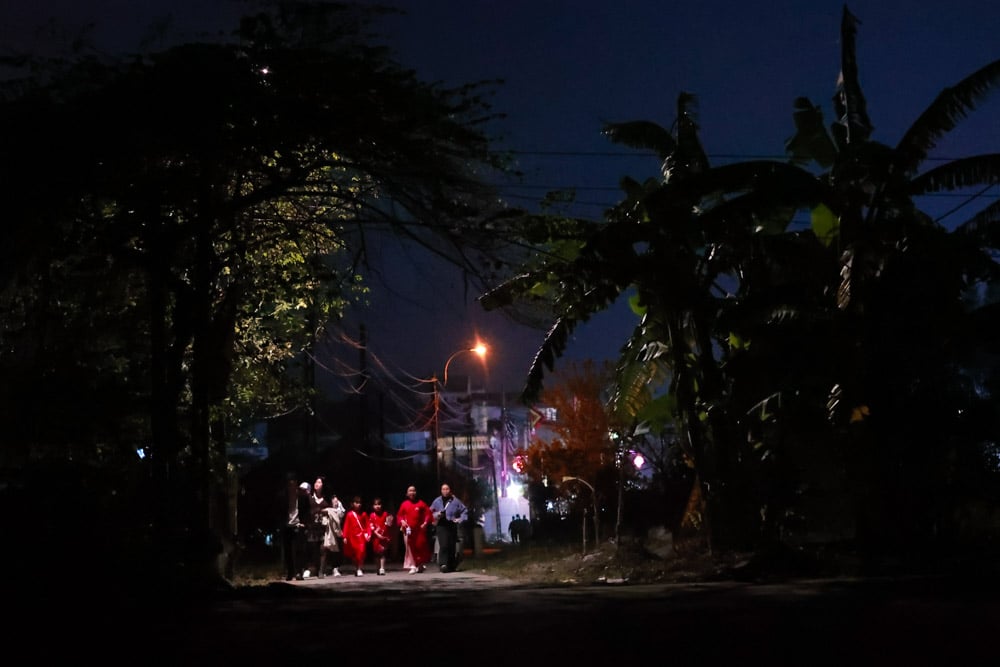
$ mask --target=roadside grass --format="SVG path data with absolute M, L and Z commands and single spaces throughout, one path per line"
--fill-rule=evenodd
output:
M 467 550 L 460 568 L 468 571 L 520 581 L 558 580 L 559 576 L 558 572 L 575 569 L 571 561 L 581 561 L 580 547 L 555 543 L 541 543 L 531 542 L 518 545 L 506 544 L 499 547 L 487 547 L 482 555 L 476 556 Z
M 580 571 L 586 569 L 589 561 L 597 557 L 595 551 L 584 558 L 579 545 L 533 542 L 521 545 L 503 544 L 487 544 L 479 555 L 475 555 L 471 549 L 466 549 L 460 566 L 461 570 L 505 578 L 513 581 L 566 583 L 580 576 Z M 255 553 L 247 551 L 241 553 L 234 564 L 230 582 L 237 587 L 247 587 L 262 586 L 285 579 L 278 548 Z M 402 567 L 400 558 L 390 560 L 390 567 L 397 568 Z
M 612 541 L 589 547 L 583 554 L 580 544 L 536 539 L 522 544 L 487 544 L 478 556 L 468 548 L 458 569 L 503 578 L 518 583 L 540 585 L 580 585 L 599 584 L 690 583 L 725 580 L 760 581 L 808 577 L 879 576 L 962 574 L 997 578 L 1000 549 L 996 548 L 924 560 L 915 555 L 908 560 L 882 558 L 863 561 L 852 550 L 830 547 L 812 550 L 790 549 L 754 552 L 728 552 L 712 556 L 698 541 L 678 542 L 668 557 L 661 558 L 651 555 L 639 543 L 631 542 L 616 546 Z M 229 581 L 233 587 L 260 587 L 284 579 L 279 548 L 266 550 L 244 550 L 235 561 Z M 391 569 L 402 568 L 402 555 L 398 554 L 388 562 Z

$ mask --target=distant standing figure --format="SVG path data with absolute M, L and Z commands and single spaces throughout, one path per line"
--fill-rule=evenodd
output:
M 371 546 L 372 552 L 378 563 L 378 575 L 385 575 L 386 556 L 390 546 L 394 520 L 392 515 L 384 509 L 381 498 L 377 497 L 373 500 L 371 511 L 368 515 L 369 529 L 371 536 Z
M 406 497 L 402 502 L 397 513 L 397 524 L 403 535 L 405 552 L 403 565 L 412 574 L 424 571 L 426 564 L 430 560 L 431 552 L 427 532 L 431 519 L 430 509 L 424 501 L 418 498 L 416 487 L 411 485 L 407 488 Z
M 468 518 L 468 510 L 462 501 L 453 495 L 449 484 L 445 483 L 441 485 L 441 495 L 432 502 L 430 508 L 437 530 L 436 534 L 439 546 L 439 562 L 441 573 L 454 572 L 458 563 L 458 533 L 461 526 Z
M 526 541 L 530 541 L 532 534 L 532 528 L 531 523 L 527 516 L 520 516 L 517 522 L 518 543 L 523 545 Z
M 363 567 L 367 554 L 368 544 L 371 539 L 371 534 L 368 528 L 368 515 L 362 511 L 362 499 L 358 496 L 353 496 L 351 506 L 343 520 L 343 535 L 344 557 L 356 566 L 356 576 L 364 576 Z
M 512 518 L 508 526 L 509 533 L 513 544 L 519 544 L 519 529 L 520 525 L 519 520 L 519 515 L 515 514 Z

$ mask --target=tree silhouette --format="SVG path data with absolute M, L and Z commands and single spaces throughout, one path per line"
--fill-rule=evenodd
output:
M 371 234 L 396 233 L 457 265 L 476 283 L 505 262 L 504 215 L 481 174 L 506 167 L 482 129 L 493 116 L 485 97 L 491 82 L 450 89 L 424 83 L 365 38 L 370 11 L 338 3 L 278 2 L 243 18 L 233 38 L 177 45 L 158 52 L 118 58 L 86 54 L 56 63 L 11 59 L 9 63 L 38 65 L 25 78 L 5 82 L 0 117 L 20 129 L 3 143 L 0 178 L 8 208 L 7 233 L 19 252 L 3 269 L 0 320 L 5 416 L 22 415 L 8 451 L 29 460 L 49 445 L 57 457 L 76 450 L 98 466 L 107 453 L 134 458 L 137 447 L 151 454 L 153 488 L 148 503 L 158 546 L 153 552 L 182 570 L 190 560 L 186 545 L 193 542 L 203 563 L 211 533 L 228 537 L 226 445 L 246 434 L 255 419 L 292 410 L 310 410 L 312 389 L 303 369 L 320 328 L 363 292 L 360 276 L 369 262 L 367 239 Z M 78 400 L 85 414 L 68 409 Z M 59 402 L 39 401 L 54 393 Z
M 951 230 L 918 209 L 914 198 L 926 193 L 996 183 L 1000 164 L 994 154 L 962 159 L 920 172 L 928 150 L 1000 82 L 1000 61 L 989 64 L 940 94 L 894 149 L 874 141 L 854 53 L 857 21 L 845 6 L 841 27 L 842 73 L 834 97 L 835 122 L 828 132 L 819 109 L 803 97 L 795 101 L 795 134 L 787 145 L 789 161 L 754 161 L 711 167 L 699 142 L 694 95 L 681 93 L 671 129 L 646 121 L 607 124 L 604 132 L 615 142 L 654 152 L 660 160 L 661 177 L 638 181 L 622 178 L 623 200 L 600 222 L 548 218 L 539 220 L 533 237 L 543 249 L 518 277 L 482 296 L 487 309 L 518 301 L 531 308 L 552 307 L 553 323 L 531 369 L 525 395 L 529 399 L 541 392 L 544 371 L 553 369 L 575 327 L 626 295 L 641 320 L 620 353 L 613 405 L 618 422 L 642 430 L 677 420 L 685 452 L 697 474 L 710 546 L 753 546 L 775 541 L 793 543 L 811 532 L 836 540 L 846 538 L 874 551 L 926 545 L 928 525 L 951 535 L 956 507 L 983 488 L 956 479 L 949 461 L 968 461 L 998 436 L 995 426 L 967 418 L 987 397 L 981 386 L 970 391 L 970 350 L 982 361 L 994 357 L 998 303 L 981 298 L 996 281 L 997 205 L 990 206 Z M 790 225 L 798 212 L 809 214 L 810 228 L 802 231 Z

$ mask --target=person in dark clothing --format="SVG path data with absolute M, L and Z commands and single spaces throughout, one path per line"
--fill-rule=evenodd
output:
M 519 516 L 516 528 L 518 536 L 518 543 L 523 544 L 530 539 L 532 532 L 531 522 L 527 516 Z
M 286 520 L 282 527 L 282 547 L 283 557 L 286 573 L 286 580 L 302 579 L 302 569 L 305 559 L 305 521 L 310 521 L 310 507 L 309 498 L 311 487 L 307 482 L 298 483 L 296 479 L 290 477 L 287 481 L 287 507 Z
M 435 524 L 439 548 L 439 564 L 442 572 L 454 572 L 458 563 L 458 556 L 457 552 L 459 531 L 460 527 L 468 518 L 468 509 L 458 498 L 453 495 L 449 483 L 441 484 L 441 495 L 432 502 L 430 509 Z

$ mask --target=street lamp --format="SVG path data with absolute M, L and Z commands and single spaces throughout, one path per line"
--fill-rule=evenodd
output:
M 443 382 L 442 386 L 446 386 L 448 381 L 448 369 L 451 361 L 461 354 L 468 352 L 472 352 L 478 355 L 481 359 L 485 359 L 488 349 L 486 345 L 480 341 L 477 341 L 476 345 L 471 348 L 459 350 L 450 356 L 446 362 L 444 368 Z
M 448 378 L 448 370 L 451 362 L 458 356 L 464 353 L 471 352 L 477 354 L 480 358 L 484 360 L 489 348 L 481 341 L 477 340 L 475 347 L 461 349 L 452 354 L 446 361 L 444 368 L 443 381 L 440 385 L 434 377 L 434 427 L 435 465 L 438 479 L 440 480 L 441 476 L 440 465 L 440 446 L 439 441 L 441 436 L 440 421 L 440 390 L 447 386 Z
M 593 486 L 589 483 L 581 478 L 573 476 L 565 476 L 561 478 L 563 483 L 570 481 L 577 481 L 583 484 L 589 488 L 592 495 L 593 511 L 594 533 L 594 539 L 595 549 L 599 541 L 598 532 L 599 521 L 597 513 L 596 492 Z M 586 517 L 584 511 L 583 524 L 583 554 L 586 555 Z

